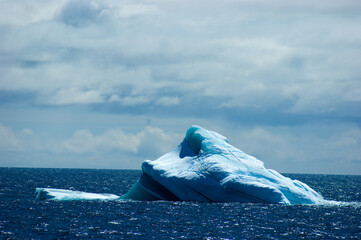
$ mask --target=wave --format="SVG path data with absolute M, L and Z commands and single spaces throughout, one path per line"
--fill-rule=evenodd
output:
M 331 200 L 325 200 L 323 203 L 319 204 L 316 205 L 331 206 L 332 208 L 332 206 L 349 207 L 357 207 L 357 208 L 361 207 L 361 202 L 354 202 L 356 201 L 350 202 L 337 201 Z

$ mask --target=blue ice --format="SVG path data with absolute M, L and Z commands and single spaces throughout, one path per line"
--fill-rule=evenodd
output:
M 323 197 L 307 185 L 297 180 L 292 180 L 271 169 L 266 169 L 263 162 L 247 154 L 231 145 L 225 137 L 215 132 L 204 129 L 198 126 L 193 126 L 187 130 L 184 140 L 180 145 L 170 152 L 153 161 L 147 160 L 142 163 L 142 175 L 139 181 L 133 185 L 132 189 L 121 198 L 125 199 L 148 200 L 171 200 L 213 202 L 270 203 L 291 204 L 314 204 L 323 202 Z
M 140 178 L 125 195 L 120 197 L 112 194 L 102 194 L 88 193 L 59 189 L 37 188 L 38 199 L 73 200 L 111 200 L 120 199 L 143 200 L 151 201 L 156 200 L 187 201 L 212 202 L 272 203 L 287 204 L 317 204 L 326 202 L 321 195 L 304 183 L 284 176 L 274 170 L 265 168 L 263 162 L 247 154 L 231 145 L 225 137 L 215 132 L 204 129 L 198 126 L 192 126 L 187 131 L 184 139 L 176 148 L 153 161 L 147 160 L 142 163 L 142 173 Z

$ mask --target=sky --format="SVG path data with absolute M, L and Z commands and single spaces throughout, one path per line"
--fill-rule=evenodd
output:
M 232 145 L 263 161 L 266 167 L 285 173 L 361 174 L 361 2 L 357 0 L 286 1 L 282 0 L 230 0 L 224 1 L 180 0 L 0 0 L 0 167 L 44 167 L 140 169 L 142 161 L 156 158 L 171 150 L 181 142 L 187 129 L 194 124 L 219 133 L 227 137 Z

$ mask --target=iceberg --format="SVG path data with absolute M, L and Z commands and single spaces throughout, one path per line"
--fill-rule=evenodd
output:
M 216 202 L 266 203 L 290 204 L 319 204 L 327 202 L 321 195 L 304 183 L 284 176 L 274 170 L 265 168 L 263 162 L 243 152 L 230 144 L 227 138 L 215 132 L 207 130 L 198 126 L 193 126 L 188 129 L 182 142 L 170 152 L 153 161 L 145 160 L 142 164 L 142 173 L 139 179 L 126 194 L 120 196 L 112 194 L 96 193 L 89 193 L 62 189 L 40 188 L 36 189 L 38 199 L 67 200 L 140 200 L 149 201 L 158 200 L 181 201 Z
M 314 204 L 325 203 L 323 197 L 306 184 L 286 177 L 274 170 L 265 168 L 263 162 L 243 152 L 230 144 L 227 138 L 215 132 L 204 129 L 198 126 L 192 126 L 187 131 L 184 140 L 176 148 L 153 161 L 147 160 L 142 163 L 142 173 L 140 178 L 125 195 L 119 199 L 146 200 L 198 201 L 203 202 L 232 202 L 255 203 L 304 204 Z

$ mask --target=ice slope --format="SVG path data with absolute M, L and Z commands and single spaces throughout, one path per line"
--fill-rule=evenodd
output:
M 292 180 L 273 170 L 265 168 L 263 162 L 230 145 L 225 137 L 215 132 L 206 130 L 198 126 L 193 126 L 187 130 L 184 141 L 172 151 L 153 161 L 147 160 L 143 162 L 142 167 L 143 173 L 139 181 L 135 183 L 130 191 L 121 198 L 123 199 L 146 200 L 171 200 L 213 202 L 238 202 L 294 204 L 315 204 L 324 202 L 322 197 L 307 185 L 297 180 Z

